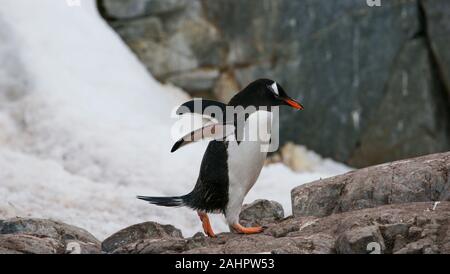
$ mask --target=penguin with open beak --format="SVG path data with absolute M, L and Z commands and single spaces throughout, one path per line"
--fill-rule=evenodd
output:
M 270 138 L 270 130 L 266 131 L 264 138 L 259 139 L 243 138 L 237 138 L 240 129 L 245 133 L 256 129 L 263 124 L 272 123 L 272 107 L 286 105 L 299 110 L 303 109 L 302 105 L 288 96 L 284 90 L 277 82 L 267 79 L 260 79 L 251 83 L 232 98 L 228 104 L 210 100 L 201 100 L 201 107 L 197 107 L 200 100 L 192 100 L 181 105 L 177 110 L 177 114 L 197 113 L 207 117 L 211 122 L 202 127 L 186 135 L 173 145 L 172 153 L 185 145 L 206 138 L 212 138 L 203 157 L 199 176 L 193 190 L 184 196 L 162 197 L 137 196 L 137 198 L 159 206 L 173 207 L 186 206 L 196 211 L 201 221 L 205 234 L 211 237 L 215 237 L 207 213 L 220 213 L 224 214 L 231 231 L 246 234 L 259 233 L 263 231 L 263 227 L 244 227 L 239 222 L 239 216 L 244 199 L 257 180 L 265 161 L 267 154 L 266 150 L 261 150 L 261 145 L 267 142 Z M 237 121 L 239 115 L 227 115 L 227 111 L 231 109 L 247 110 L 242 122 Z M 220 122 L 206 110 L 211 107 L 220 111 L 223 117 Z M 253 134 L 243 134 L 248 137 Z

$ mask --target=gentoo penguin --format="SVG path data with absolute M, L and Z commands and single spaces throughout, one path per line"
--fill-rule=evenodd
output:
M 186 195 L 170 197 L 158 197 L 138 196 L 138 198 L 159 206 L 174 207 L 185 206 L 197 211 L 205 233 L 211 237 L 215 237 L 207 213 L 220 213 L 224 214 L 231 231 L 239 233 L 250 234 L 263 232 L 263 227 L 245 227 L 239 224 L 239 216 L 244 198 L 257 180 L 266 158 L 267 152 L 260 149 L 264 141 L 255 139 L 236 138 L 238 134 L 238 129 L 242 128 L 244 133 L 263 123 L 271 122 L 272 107 L 276 106 L 287 105 L 299 110 L 303 109 L 302 105 L 289 97 L 281 86 L 273 80 L 265 79 L 260 79 L 251 83 L 245 88 L 234 96 L 227 105 L 222 103 L 210 100 L 201 100 L 201 107 L 195 107 L 200 102 L 193 100 L 185 103 L 178 108 L 177 114 L 195 113 L 208 116 L 205 112 L 208 107 L 216 107 L 223 115 L 222 121 L 215 121 L 185 136 L 175 143 L 172 152 L 189 143 L 208 137 L 212 137 L 202 160 L 199 176 L 193 190 Z M 243 122 L 239 123 L 236 115 L 227 116 L 226 112 L 230 109 L 253 109 L 245 115 Z M 270 136 L 270 130 L 265 134 Z

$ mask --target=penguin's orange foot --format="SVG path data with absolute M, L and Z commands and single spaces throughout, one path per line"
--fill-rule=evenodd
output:
M 264 228 L 262 227 L 243 227 L 243 226 L 239 224 L 236 224 L 232 225 L 232 227 L 236 232 L 244 234 L 255 234 L 263 232 Z
M 197 212 L 199 217 L 202 222 L 202 224 L 204 231 L 206 235 L 212 238 L 216 238 L 216 236 L 212 229 L 209 219 L 208 215 L 205 213 L 201 212 Z

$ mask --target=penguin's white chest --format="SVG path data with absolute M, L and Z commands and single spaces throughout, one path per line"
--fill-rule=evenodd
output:
M 228 205 L 226 211 L 227 219 L 232 218 L 227 222 L 232 223 L 236 222 L 244 199 L 246 195 L 253 186 L 258 178 L 265 161 L 267 153 L 264 148 L 270 141 L 270 134 L 272 118 L 271 112 L 263 111 L 257 111 L 249 116 L 244 127 L 244 140 L 239 143 L 231 140 L 228 144 L 228 172 L 229 182 Z

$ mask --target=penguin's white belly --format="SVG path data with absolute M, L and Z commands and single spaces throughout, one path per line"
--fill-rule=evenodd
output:
M 268 144 L 270 139 L 270 126 L 272 117 L 270 112 L 262 111 L 258 111 L 248 117 L 245 127 L 244 132 L 248 130 L 254 132 L 257 127 L 261 131 L 261 127 L 265 127 L 256 140 L 254 139 L 241 141 L 239 144 L 235 141 L 230 141 L 228 145 L 228 170 L 229 184 L 228 203 L 225 214 L 227 219 L 228 224 L 232 225 L 238 222 L 238 220 L 244 198 L 255 183 L 260 173 L 268 153 L 261 147 Z M 269 120 L 269 129 L 267 126 Z

